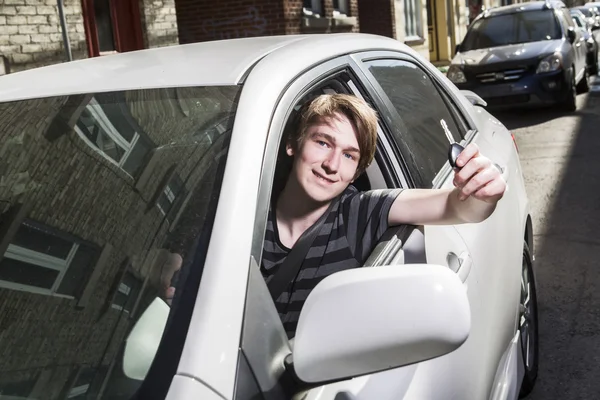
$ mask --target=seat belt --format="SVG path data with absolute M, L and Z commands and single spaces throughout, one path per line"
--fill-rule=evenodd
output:
M 339 198 L 339 196 L 332 200 L 332 201 L 327 209 L 321 217 L 310 227 L 303 233 L 294 245 L 284 261 L 279 267 L 276 273 L 267 285 L 274 302 L 286 290 L 289 284 L 295 280 L 308 252 L 321 229 L 325 221 Z M 276 223 L 276 216 L 273 222 Z

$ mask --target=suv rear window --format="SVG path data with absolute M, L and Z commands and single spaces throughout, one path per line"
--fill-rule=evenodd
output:
M 509 45 L 548 40 L 560 39 L 562 36 L 559 24 L 552 10 L 534 10 L 482 18 L 473 23 L 468 32 L 461 46 L 461 51 L 465 51 Z

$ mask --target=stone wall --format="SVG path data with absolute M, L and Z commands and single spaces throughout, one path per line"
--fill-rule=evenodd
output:
M 57 4 L 57 0 L 2 0 L 0 7 L 0 65 L 3 57 L 6 61 L 6 68 L 0 66 L 0 74 L 12 72 L 64 62 L 68 60 L 63 39 Z M 149 48 L 178 44 L 178 35 L 174 0 L 139 0 L 144 46 Z M 81 0 L 64 0 L 64 11 L 73 60 L 89 57 L 86 39 L 85 24 Z

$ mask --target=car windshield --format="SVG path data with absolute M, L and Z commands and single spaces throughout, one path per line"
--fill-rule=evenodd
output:
M 538 41 L 560 39 L 561 33 L 559 25 L 552 10 L 537 10 L 535 11 L 528 11 L 482 18 L 476 21 L 469 30 L 461 47 L 461 51 L 465 51 Z
M 219 195 L 240 86 L 153 89 L 71 95 L 0 103 L 0 351 L 0 398 L 31 399 L 129 399 L 148 381 L 170 380 L 175 370 L 183 340 L 167 340 L 171 332 L 185 333 L 201 275 Z M 149 367 L 156 356 L 154 368 L 161 368 L 163 374 L 151 379 Z

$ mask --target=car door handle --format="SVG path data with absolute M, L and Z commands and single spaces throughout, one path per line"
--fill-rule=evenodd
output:
M 471 270 L 472 264 L 472 259 L 470 253 L 465 251 L 459 256 L 452 252 L 448 253 L 447 258 L 447 263 L 450 269 L 454 271 L 458 275 L 462 282 L 465 282 Z

